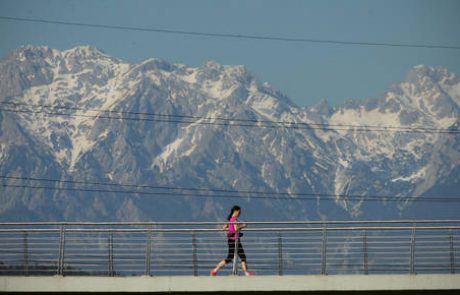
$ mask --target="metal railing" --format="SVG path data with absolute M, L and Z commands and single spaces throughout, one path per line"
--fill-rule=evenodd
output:
M 114 276 L 209 275 L 210 270 L 221 260 L 227 256 L 227 234 L 221 230 L 223 222 L 186 223 L 182 222 L 156 223 L 136 223 L 42 222 L 38 223 L 0 223 L 0 275 L 93 275 Z M 340 222 L 248 222 L 241 241 L 247 256 L 249 269 L 259 275 L 354 274 L 405 274 L 428 273 L 455 273 L 459 271 L 460 251 L 460 221 L 374 221 Z M 233 268 L 229 264 L 220 274 L 231 274 Z

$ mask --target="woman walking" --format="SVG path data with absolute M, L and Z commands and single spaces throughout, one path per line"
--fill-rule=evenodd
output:
M 224 230 L 228 230 L 227 236 L 228 238 L 228 254 L 226 258 L 219 262 L 216 266 L 211 272 L 211 276 L 216 276 L 218 271 L 227 264 L 233 260 L 235 252 L 235 248 L 237 247 L 237 253 L 240 258 L 242 262 L 242 269 L 246 276 L 250 276 L 254 273 L 249 272 L 247 267 L 246 256 L 243 248 L 239 238 L 243 235 L 239 231 L 247 226 L 246 225 L 238 223 L 238 218 L 241 213 L 241 208 L 238 206 L 233 206 L 228 217 L 229 223 L 224 226 Z

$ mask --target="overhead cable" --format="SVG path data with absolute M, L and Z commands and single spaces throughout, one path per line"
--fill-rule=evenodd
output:
M 51 182 L 57 184 L 89 185 L 94 187 L 74 187 L 52 186 L 35 185 L 19 183 L 4 183 L 0 185 L 4 187 L 19 188 L 39 189 L 63 191 L 70 191 L 104 193 L 129 194 L 164 197 L 168 196 L 177 197 L 227 198 L 260 199 L 297 200 L 318 200 L 321 196 L 321 200 L 332 200 L 338 201 L 343 200 L 370 201 L 398 201 L 403 202 L 408 200 L 401 196 L 333 194 L 329 193 L 316 193 L 284 192 L 262 191 L 219 189 L 205 188 L 191 188 L 171 186 L 160 186 L 116 183 L 66 180 L 0 175 L 2 179 L 38 182 Z M 427 202 L 460 202 L 460 196 L 422 196 L 412 200 Z M 131 189 L 110 189 L 97 187 L 97 186 L 124 187 L 128 187 Z
M 104 119 L 159 122 L 182 124 L 192 124 L 222 126 L 252 127 L 255 128 L 275 128 L 298 129 L 317 129 L 329 131 L 341 131 L 374 132 L 392 132 L 415 133 L 459 134 L 460 130 L 456 128 L 440 128 L 418 127 L 392 126 L 362 125 L 343 124 L 313 123 L 286 121 L 280 121 L 258 120 L 231 118 L 196 116 L 167 114 L 118 111 L 112 110 L 104 110 L 88 109 L 60 106 L 36 105 L 30 105 L 5 102 L 0 104 L 7 105 L 7 107 L 0 108 L 0 112 L 26 113 L 33 114 L 42 114 L 46 116 L 57 116 L 80 117 Z M 76 113 L 64 112 L 67 110 L 78 110 L 84 112 L 97 112 L 97 114 Z M 25 109 L 26 107 L 31 108 L 35 108 L 35 110 Z M 110 114 L 108 115 L 102 115 L 99 113 Z M 8 107 L 13 106 L 14 108 Z
M 348 41 L 344 40 L 320 39 L 297 37 L 289 37 L 270 35 L 259 35 L 232 33 L 221 33 L 173 29 L 167 28 L 161 28 L 114 25 L 110 24 L 103 24 L 67 21 L 38 18 L 4 16 L 0 16 L 0 19 L 11 21 L 38 23 L 60 25 L 81 27 L 107 29 L 116 30 L 135 31 L 168 34 L 214 38 L 241 39 L 267 41 L 298 43 L 314 43 L 321 44 L 344 45 L 362 46 L 371 47 L 392 47 L 413 48 L 436 49 L 443 49 L 460 50 L 460 46 L 452 45 L 430 44 L 401 43 L 391 42 Z

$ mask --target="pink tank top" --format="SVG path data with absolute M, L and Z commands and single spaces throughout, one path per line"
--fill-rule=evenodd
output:
M 235 224 L 237 222 L 237 218 L 236 216 L 232 216 L 229 221 L 228 230 L 229 234 L 236 233 L 236 229 Z M 237 239 L 236 235 L 234 235 L 229 239 L 234 240 L 236 240 Z

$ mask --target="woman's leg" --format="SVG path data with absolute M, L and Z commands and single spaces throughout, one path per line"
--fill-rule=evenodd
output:
M 233 259 L 235 248 L 235 241 L 228 239 L 228 253 L 227 258 L 220 261 L 212 271 L 212 272 L 216 273 L 223 267 L 228 263 L 232 261 Z
M 241 262 L 243 272 L 246 273 L 248 272 L 248 269 L 246 260 L 246 256 L 242 245 L 240 241 L 238 241 L 238 255 L 240 258 L 242 262 L 242 264 Z
M 220 261 L 212 271 L 212 272 L 217 273 L 220 269 L 226 265 L 226 260 L 224 259 L 221 261 Z

